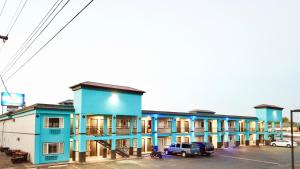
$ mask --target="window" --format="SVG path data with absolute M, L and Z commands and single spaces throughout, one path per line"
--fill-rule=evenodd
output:
M 43 146 L 43 153 L 44 155 L 59 154 L 63 154 L 64 152 L 64 143 L 44 143 Z
M 170 148 L 171 147 L 175 147 L 175 144 L 171 144 Z
M 188 144 L 182 144 L 182 148 L 190 148 L 192 147 Z
M 180 144 L 176 144 L 176 148 L 180 148 Z
M 45 117 L 44 120 L 44 128 L 64 128 L 64 118 L 60 117 Z

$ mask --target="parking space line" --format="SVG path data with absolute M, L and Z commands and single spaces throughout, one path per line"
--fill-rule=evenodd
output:
M 220 155 L 220 156 L 225 157 L 236 159 L 244 160 L 258 162 L 263 163 L 277 165 L 281 165 L 278 163 L 267 161 L 258 160 L 245 158 L 240 157 L 228 156 L 224 155 Z

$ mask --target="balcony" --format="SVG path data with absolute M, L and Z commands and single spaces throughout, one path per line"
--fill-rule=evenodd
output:
M 204 132 L 204 128 L 195 128 L 195 132 L 197 133 L 202 132 Z
M 116 134 L 119 135 L 129 135 L 130 134 L 130 130 L 131 129 L 127 128 L 123 127 L 125 128 L 117 128 L 116 130 Z
M 250 128 L 250 132 L 256 132 L 256 128 Z
M 246 132 L 246 128 L 240 128 L 239 131 L 242 132 Z
M 189 133 L 190 130 L 189 127 L 180 127 L 182 128 L 177 127 L 177 133 Z
M 217 133 L 218 131 L 218 129 L 216 128 L 210 128 L 209 127 L 208 132 Z
M 86 130 L 86 134 L 89 135 L 103 135 L 104 134 L 103 129 L 101 129 L 97 127 L 87 127 Z
M 264 132 L 264 128 L 259 128 L 259 132 Z
M 156 132 L 161 133 L 171 133 L 171 128 L 158 128 L 158 131 Z
M 229 127 L 228 130 L 230 132 L 235 132 L 236 130 L 236 128 L 234 127 Z

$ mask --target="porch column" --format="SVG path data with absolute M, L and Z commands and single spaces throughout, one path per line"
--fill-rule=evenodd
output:
M 75 140 L 76 136 L 76 115 L 74 111 L 73 116 L 73 124 L 72 133 L 73 131 L 72 139 L 73 137 L 72 142 L 72 161 L 76 161 L 76 138 Z
M 108 118 L 105 114 L 103 122 L 103 133 L 105 136 L 108 135 Z
M 283 123 L 284 122 L 280 121 L 280 140 L 283 140 Z
M 109 116 L 105 115 L 103 121 L 103 135 L 105 136 L 109 135 L 108 130 L 108 117 Z M 103 158 L 107 158 L 107 151 L 108 151 L 106 147 L 105 149 L 104 145 L 102 151 L 102 156 Z
M 172 143 L 176 143 L 176 135 L 177 131 L 176 124 L 176 119 L 174 116 L 172 119 L 172 125 L 171 123 L 172 127 L 171 125 L 172 129 Z
M 194 142 L 195 140 L 195 117 L 192 117 L 190 120 L 190 134 L 191 142 Z
M 157 125 L 157 117 L 152 117 L 152 146 L 154 147 L 152 147 L 154 151 L 158 151 L 158 141 L 157 130 L 158 126 Z
M 236 135 L 235 133 L 236 137 L 236 146 L 239 146 L 240 144 L 240 129 L 239 120 L 236 120 L 235 123 L 235 131 Z
M 114 113 L 114 115 L 112 115 L 112 127 L 111 125 L 112 129 L 112 132 L 111 137 L 112 135 L 111 144 L 111 159 L 116 159 L 116 125 L 117 117 Z
M 224 137 L 224 147 L 227 148 L 229 147 L 229 143 L 228 141 L 229 137 L 228 139 L 229 135 L 229 130 L 228 132 L 229 128 L 228 123 L 228 119 L 227 117 L 224 121 L 225 132 Z
M 134 125 L 135 121 L 132 117 L 130 120 L 130 135 L 133 136 L 134 134 Z M 133 155 L 133 146 L 134 138 L 130 138 L 130 144 L 129 151 L 129 155 Z
M 265 145 L 269 145 L 269 137 L 268 126 L 268 122 L 266 122 L 268 121 L 264 122 L 264 137 Z
M 221 148 L 223 144 L 222 141 L 222 137 L 221 139 L 222 135 L 222 131 L 221 127 L 222 129 L 221 122 L 222 119 L 218 119 L 217 122 L 217 133 L 218 131 L 217 140 L 217 148 Z
M 142 155 L 142 139 L 141 135 L 142 131 L 142 125 L 141 118 L 142 118 L 141 116 L 137 116 L 137 157 L 141 157 Z
M 246 142 L 245 141 L 247 147 L 248 146 L 250 145 L 250 121 L 249 120 L 245 120 L 245 126 L 246 130 L 245 134 Z
M 259 123 L 256 119 L 255 123 L 256 133 L 256 146 L 259 146 Z
M 79 152 L 79 162 L 85 162 L 86 160 L 86 120 L 87 122 L 86 118 L 86 114 L 84 113 L 80 113 L 79 116 L 79 131 L 78 136 Z
M 204 132 L 205 130 L 204 135 L 204 142 L 208 142 L 209 141 L 208 138 L 208 119 L 204 119 Z

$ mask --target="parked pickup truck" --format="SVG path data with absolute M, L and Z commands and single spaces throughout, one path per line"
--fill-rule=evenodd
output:
M 200 150 L 200 155 L 204 155 L 209 156 L 214 153 L 214 148 L 213 144 L 212 144 L 208 142 L 194 142 L 192 143 L 197 144 Z
M 197 144 L 191 143 L 175 143 L 177 144 L 172 144 L 167 148 L 164 149 L 165 154 L 181 154 L 182 157 L 185 157 L 195 155 L 199 155 L 200 151 L 200 150 Z

